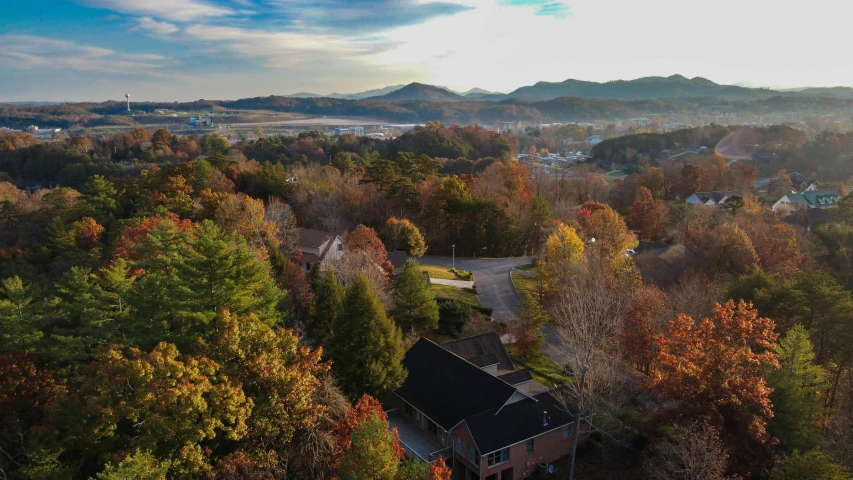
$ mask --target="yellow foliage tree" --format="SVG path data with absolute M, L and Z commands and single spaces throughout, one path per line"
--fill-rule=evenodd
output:
M 547 290 L 553 287 L 561 276 L 567 271 L 571 263 L 581 257 L 584 251 L 584 244 L 574 229 L 562 223 L 558 223 L 551 235 L 547 238 L 545 248 L 540 259 L 540 271 L 543 277 L 544 285 Z

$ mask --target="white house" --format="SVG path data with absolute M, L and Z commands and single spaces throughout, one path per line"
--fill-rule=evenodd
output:
M 589 136 L 586 140 L 586 143 L 592 146 L 596 145 L 602 142 L 600 136 L 596 135 L 591 135 L 593 136 Z
M 320 268 L 323 268 L 327 261 L 340 259 L 343 256 L 345 245 L 340 236 L 316 230 L 304 228 L 299 228 L 297 231 L 297 236 L 296 247 L 303 252 L 303 260 L 306 270 L 310 271 L 311 267 L 315 264 L 319 264 Z
M 841 196 L 836 189 L 820 189 L 818 190 L 810 190 L 799 193 L 791 193 L 784 196 L 774 203 L 771 208 L 775 212 L 779 212 L 788 215 L 799 209 L 823 209 L 836 207 Z

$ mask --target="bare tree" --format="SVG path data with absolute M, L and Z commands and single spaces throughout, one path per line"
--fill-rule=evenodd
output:
M 700 423 L 694 423 L 684 426 L 676 426 L 672 437 L 664 440 L 653 447 L 652 453 L 644 463 L 644 470 L 647 478 L 655 480 L 721 480 L 727 478 L 725 475 L 727 456 L 721 442 L 717 431 L 711 426 Z
M 853 371 L 848 370 L 839 377 L 839 386 L 835 406 L 825 427 L 822 444 L 823 449 L 832 456 L 835 461 L 849 469 L 853 469 L 853 449 L 849 448 L 853 440 Z
M 570 453 L 569 479 L 573 480 L 574 476 L 576 452 L 582 420 L 592 429 L 593 418 L 604 405 L 613 405 L 610 401 L 627 381 L 625 377 L 628 373 L 618 367 L 616 342 L 630 304 L 623 284 L 610 270 L 605 262 L 588 255 L 585 262 L 579 262 L 560 284 L 548 308 L 556 334 L 560 341 L 559 351 L 564 361 L 569 380 L 556 396 L 566 411 L 576 415 Z
M 270 197 L 267 203 L 264 220 L 274 224 L 276 228 L 276 236 L 280 244 L 281 250 L 289 257 L 296 247 L 297 237 L 297 225 L 296 218 L 290 206 L 279 197 Z

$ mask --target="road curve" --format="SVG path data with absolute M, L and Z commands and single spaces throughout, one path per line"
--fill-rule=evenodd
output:
M 498 322 L 508 322 L 515 319 L 515 313 L 518 307 L 519 299 L 510 277 L 510 272 L 513 267 L 531 263 L 532 259 L 528 257 L 498 258 L 477 259 L 456 257 L 455 266 L 473 273 L 478 295 L 483 306 L 492 308 L 493 312 L 492 317 Z M 425 256 L 417 259 L 421 264 L 449 267 L 453 264 L 452 258 L 443 256 Z

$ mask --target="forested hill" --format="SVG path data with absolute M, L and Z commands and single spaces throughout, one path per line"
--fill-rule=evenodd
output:
M 563 97 L 574 97 L 596 99 L 634 100 L 643 99 L 714 97 L 719 99 L 736 100 L 760 100 L 780 95 L 778 91 L 717 84 L 709 80 L 699 77 L 689 79 L 679 74 L 668 77 L 646 77 L 633 80 L 620 80 L 601 83 L 569 79 L 559 83 L 539 82 L 534 85 L 519 88 L 502 98 L 520 98 L 532 100 L 545 100 Z M 490 95 L 488 99 L 497 99 L 503 97 Z M 796 95 L 794 92 L 787 95 Z
M 616 119 L 647 115 L 697 115 L 721 113 L 754 114 L 801 112 L 817 115 L 837 113 L 853 108 L 853 100 L 824 97 L 803 97 L 781 96 L 751 101 L 730 101 L 713 98 L 641 100 L 626 101 L 616 100 L 598 100 L 568 97 L 539 101 L 512 99 L 496 102 L 479 100 L 475 101 L 439 102 L 416 100 L 396 102 L 377 100 L 349 100 L 326 98 L 296 98 L 284 96 L 269 96 L 230 100 L 200 100 L 192 102 L 142 102 L 132 104 L 135 114 L 153 113 L 160 108 L 184 111 L 260 110 L 265 111 L 326 116 L 365 117 L 389 122 L 424 123 L 431 121 L 465 124 L 492 124 L 505 121 L 518 121 L 542 123 L 567 122 L 587 122 L 604 119 Z M 80 103 L 56 105 L 0 105 L 0 125 L 21 129 L 31 124 L 49 127 L 89 126 L 134 123 L 133 117 L 127 116 L 125 102 L 110 101 L 101 103 Z

